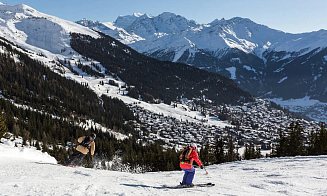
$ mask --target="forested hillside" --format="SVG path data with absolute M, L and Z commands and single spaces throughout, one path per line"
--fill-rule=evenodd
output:
M 41 63 L 30 58 L 24 53 L 12 48 L 13 44 L 3 39 L 0 43 L 1 47 L 5 52 L 0 54 L 0 97 L 1 95 L 0 103 L 1 121 L 4 126 L 1 128 L 1 132 L 6 131 L 12 132 L 16 137 L 23 136 L 23 141 L 22 145 L 32 145 L 41 150 L 48 152 L 60 162 L 64 162 L 71 151 L 73 146 L 70 144 L 75 144 L 78 137 L 95 132 L 98 136 L 96 140 L 96 158 L 93 160 L 111 160 L 119 149 L 122 162 L 136 168 L 136 161 L 147 166 L 148 170 L 154 169 L 159 170 L 175 169 L 177 167 L 172 165 L 169 167 L 158 162 L 159 156 L 164 156 L 168 159 L 176 159 L 175 153 L 173 156 L 168 155 L 176 151 L 164 152 L 162 147 L 149 145 L 143 148 L 142 144 L 137 144 L 134 136 L 126 140 L 118 140 L 109 133 L 104 133 L 88 124 L 86 120 L 93 119 L 93 121 L 111 129 L 127 134 L 135 135 L 134 130 L 130 125 L 124 122 L 135 119 L 133 114 L 122 101 L 104 96 L 100 98 L 92 91 L 85 87 L 71 80 L 69 80 L 53 72 Z M 93 163 L 88 156 L 84 166 L 93 167 Z M 91 128 L 86 130 L 77 124 L 82 123 Z M 99 99 L 103 100 L 103 106 L 100 105 Z M 168 160 L 163 163 L 173 163 Z M 139 155 L 137 161 L 135 158 L 138 153 Z
M 218 74 L 205 71 L 194 67 L 179 63 L 174 63 L 166 61 L 160 61 L 138 53 L 129 47 L 106 35 L 102 35 L 102 38 L 96 39 L 89 36 L 73 33 L 71 40 L 71 45 L 74 50 L 88 58 L 94 59 L 98 61 L 109 71 L 108 74 L 112 74 L 120 77 L 129 86 L 129 95 L 137 99 L 140 95 L 142 99 L 153 103 L 162 101 L 168 104 L 177 99 L 182 97 L 190 99 L 196 98 L 201 99 L 204 97 L 211 100 L 216 104 L 226 103 L 229 104 L 237 104 L 252 100 L 251 94 L 242 90 L 231 80 Z
M 58 75 L 42 64 L 30 58 L 25 54 L 12 49 L 10 45 L 0 42 L 0 44 L 9 52 L 0 55 L 0 89 L 4 98 L 12 100 L 16 103 L 22 105 L 26 105 L 38 111 L 42 111 L 60 118 L 67 118 L 73 121 L 78 121 L 88 119 L 94 119 L 96 122 L 105 124 L 111 128 L 116 125 L 119 129 L 124 129 L 124 120 L 130 120 L 134 119 L 132 112 L 126 107 L 124 103 L 115 99 L 102 99 L 105 103 L 105 109 L 99 103 L 99 97 L 92 91 L 86 87 Z M 16 60 L 12 58 L 15 54 Z

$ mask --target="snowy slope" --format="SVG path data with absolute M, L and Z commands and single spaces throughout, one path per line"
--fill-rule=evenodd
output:
M 114 37 L 118 38 L 125 44 L 131 44 L 138 41 L 143 40 L 145 39 L 139 36 L 134 33 L 129 33 L 124 29 L 118 26 L 112 22 L 109 22 L 101 23 L 97 21 L 91 21 L 84 19 L 79 21 L 77 23 L 84 26 L 89 27 L 89 28 L 94 30 L 99 31 L 108 35 L 112 35 L 112 37 Z
M 144 196 L 149 195 L 210 195 L 238 195 L 242 196 L 271 195 L 306 195 L 304 196 L 313 195 L 317 196 L 322 195 L 326 195 L 327 190 L 326 185 L 327 176 L 326 172 L 327 166 L 327 156 L 309 157 L 281 158 L 277 159 L 265 159 L 227 163 L 218 165 L 214 165 L 207 167 L 208 175 L 197 167 L 195 176 L 194 183 L 202 183 L 211 182 L 217 185 L 213 187 L 199 187 L 187 189 L 168 189 L 161 186 L 164 185 L 175 185 L 179 183 L 183 175 L 183 171 L 163 172 L 155 172 L 140 174 L 135 174 L 112 171 L 66 167 L 56 164 L 49 155 L 34 151 L 19 147 L 14 147 L 6 141 L 5 145 L 0 143 L 0 195 L 72 195 L 76 196 L 81 195 L 140 195 Z
M 86 34 L 97 38 L 99 35 L 90 29 L 83 27 L 73 22 L 67 21 L 56 17 L 41 13 L 34 9 L 26 5 L 19 5 L 13 6 L 2 4 L 0 7 L 0 36 L 1 36 L 27 49 L 44 54 L 49 58 L 56 58 L 55 54 L 60 55 L 63 51 L 70 48 L 69 41 L 69 33 L 76 32 Z

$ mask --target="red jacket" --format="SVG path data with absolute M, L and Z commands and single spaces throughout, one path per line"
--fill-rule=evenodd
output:
M 199 159 L 198 153 L 196 151 L 194 147 L 192 147 L 193 149 L 190 155 L 190 161 L 188 162 L 184 161 L 183 163 L 181 160 L 180 165 L 180 167 L 183 169 L 191 169 L 193 166 L 193 161 L 195 160 L 198 165 L 201 166 L 202 166 L 202 164 L 200 160 Z

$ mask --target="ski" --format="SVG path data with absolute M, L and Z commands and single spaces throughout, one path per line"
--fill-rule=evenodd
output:
M 215 186 L 215 184 L 211 183 L 206 183 L 202 184 L 195 184 L 195 186 L 200 187 L 208 187 Z
M 216 185 L 212 183 L 203 183 L 201 184 L 194 184 L 194 186 L 189 186 L 181 185 L 173 186 L 163 185 L 163 187 L 171 189 L 177 189 L 186 188 L 201 187 L 211 187 Z

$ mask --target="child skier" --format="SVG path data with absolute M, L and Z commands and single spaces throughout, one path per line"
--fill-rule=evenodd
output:
M 195 169 L 193 166 L 193 161 L 195 160 L 198 165 L 199 165 L 202 170 L 203 168 L 202 162 L 199 159 L 198 152 L 197 154 L 196 149 L 197 147 L 195 143 L 191 143 L 191 145 L 184 148 L 184 149 L 181 155 L 180 156 L 180 165 L 181 169 L 185 172 L 183 178 L 181 185 L 189 187 L 191 187 L 195 185 L 192 183 L 195 173 Z

